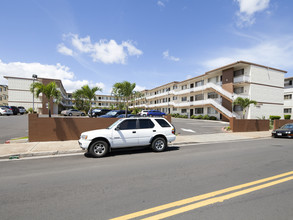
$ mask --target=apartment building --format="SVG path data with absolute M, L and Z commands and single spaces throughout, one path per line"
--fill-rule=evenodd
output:
M 284 93 L 284 75 L 286 71 L 244 61 L 240 61 L 209 71 L 202 75 L 183 81 L 177 81 L 166 84 L 153 89 L 143 91 L 144 97 L 138 100 L 134 103 L 134 107 L 149 109 L 156 109 L 168 113 L 176 113 L 188 115 L 203 115 L 207 114 L 222 120 L 228 120 L 229 117 L 241 118 L 243 110 L 240 106 L 233 106 L 233 101 L 238 97 L 248 98 L 257 101 L 258 104 L 255 106 L 251 105 L 247 112 L 246 118 L 250 119 L 261 118 L 269 118 L 270 115 L 283 115 Z
M 6 85 L 0 85 L 0 106 L 4 105 L 4 106 L 8 105 L 8 86 Z
M 292 98 L 293 94 L 293 77 L 289 77 L 291 78 L 286 78 L 284 82 L 284 115 L 291 115 L 291 119 L 292 118 L 293 100 Z
M 67 94 L 64 88 L 61 80 L 57 79 L 37 78 L 38 79 L 4 76 L 8 81 L 8 95 L 9 97 L 8 104 L 12 106 L 22 106 L 27 109 L 29 108 L 33 108 L 33 104 L 36 112 L 44 114 L 48 114 L 48 101 L 46 97 L 40 96 L 39 98 L 33 97 L 33 95 L 30 91 L 30 87 L 34 80 L 42 83 L 47 84 L 53 81 L 56 82 L 58 88 L 61 93 L 62 98 L 58 104 L 55 99 L 51 101 L 51 110 L 52 114 L 57 114 L 64 109 L 70 108 L 73 106 L 72 101 L 72 94 Z

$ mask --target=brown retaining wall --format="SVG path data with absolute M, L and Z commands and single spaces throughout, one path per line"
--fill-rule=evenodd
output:
M 30 142 L 51 141 L 59 141 L 74 140 L 78 140 L 82 132 L 91 130 L 100 129 L 106 128 L 119 119 L 115 118 L 96 118 L 74 117 L 51 117 L 53 118 L 45 117 L 39 117 L 38 114 L 29 114 L 28 117 L 29 133 L 28 131 L 29 140 Z M 171 123 L 171 116 L 164 117 Z
M 268 120 L 247 119 L 242 119 L 230 118 L 230 127 L 233 133 L 234 132 L 240 132 L 259 131 L 269 131 L 270 126 L 269 125 L 270 121 Z
M 284 125 L 288 123 L 293 123 L 293 120 L 287 119 L 283 119 L 281 120 L 274 120 L 274 129 L 273 127 L 274 130 L 279 128 Z

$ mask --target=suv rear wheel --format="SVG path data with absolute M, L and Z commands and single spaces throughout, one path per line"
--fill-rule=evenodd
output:
M 90 147 L 89 152 L 92 156 L 97 158 L 105 156 L 108 152 L 109 150 L 109 146 L 107 142 L 99 140 L 98 140 L 94 142 L 93 142 Z
M 161 152 L 165 150 L 167 146 L 167 144 L 164 138 L 160 137 L 158 137 L 154 139 L 151 145 L 152 149 L 156 152 Z

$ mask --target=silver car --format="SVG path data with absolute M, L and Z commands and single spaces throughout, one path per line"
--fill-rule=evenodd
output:
M 67 110 L 63 110 L 61 113 L 61 115 L 68 116 L 85 116 L 85 113 L 75 109 L 71 109 Z
M 0 107 L 0 115 L 5 115 L 10 116 L 8 115 L 13 115 L 13 111 L 5 107 Z

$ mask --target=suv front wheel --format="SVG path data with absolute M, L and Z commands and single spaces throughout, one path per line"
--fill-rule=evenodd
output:
M 158 137 L 156 138 L 155 138 L 152 142 L 151 146 L 154 151 L 157 152 L 161 152 L 165 150 L 167 146 L 166 140 L 162 137 Z
M 97 158 L 105 156 L 108 152 L 109 150 L 109 146 L 107 142 L 99 140 L 98 140 L 94 142 L 93 142 L 90 147 L 89 152 L 92 156 Z

